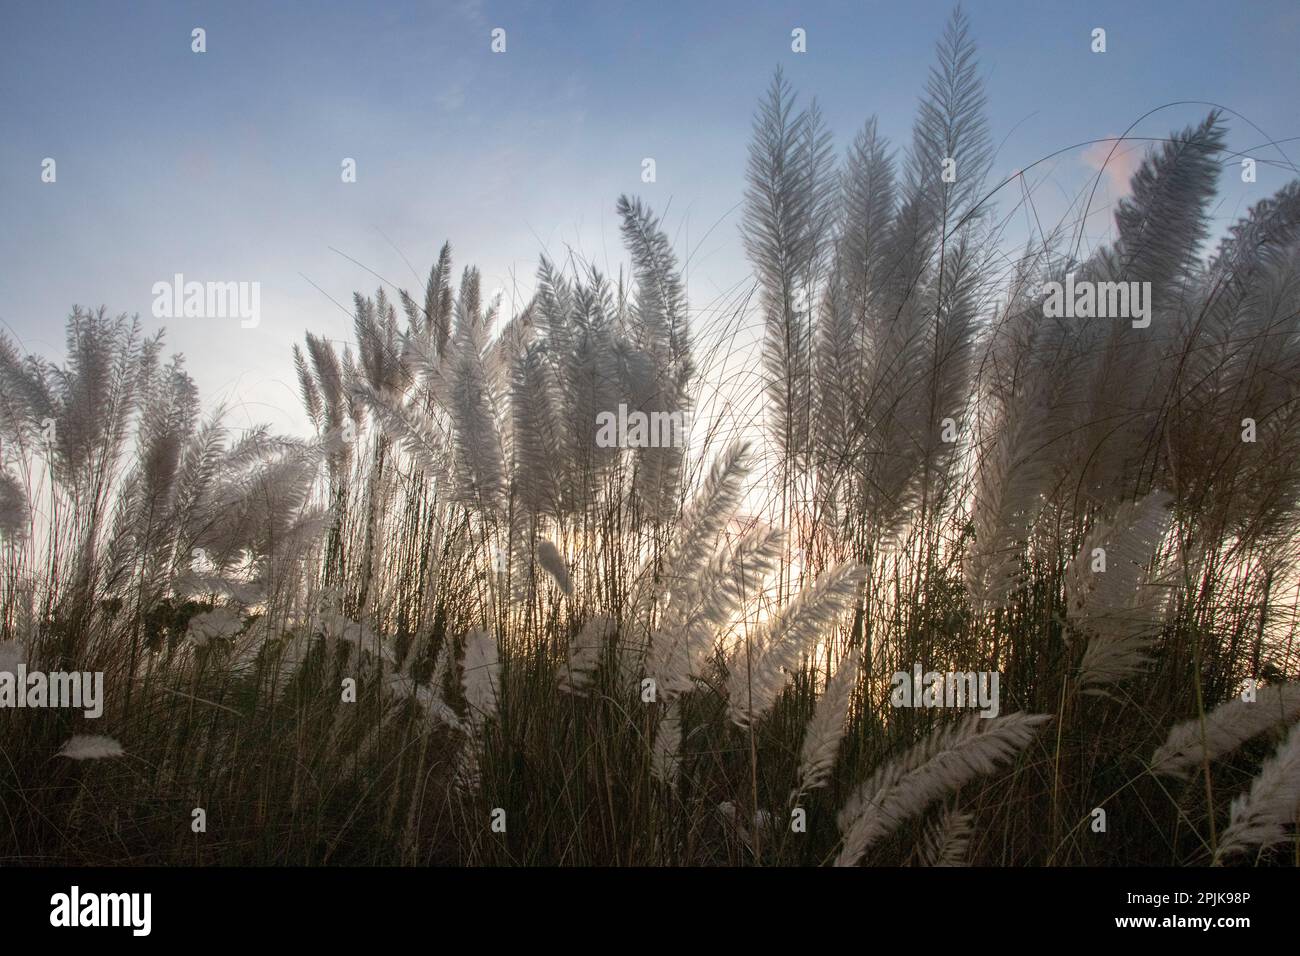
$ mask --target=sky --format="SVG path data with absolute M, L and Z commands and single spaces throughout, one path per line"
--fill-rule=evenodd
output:
M 168 350 L 183 352 L 208 407 L 224 401 L 236 428 L 262 422 L 300 433 L 305 429 L 289 349 L 309 330 L 342 342 L 351 337 L 351 293 L 393 286 L 420 290 L 442 241 L 452 241 L 456 267 L 479 265 L 485 291 L 502 290 L 507 313 L 526 302 L 540 253 L 562 261 L 571 253 L 615 276 L 623 261 L 614 206 L 620 193 L 637 194 L 660 214 L 681 258 L 701 335 L 750 280 L 739 236 L 746 152 L 754 109 L 779 65 L 804 100 L 816 97 L 841 151 L 870 115 L 902 152 L 949 2 L 692 2 L 498 3 L 80 2 L 0 0 L 0 326 L 27 351 L 62 360 L 64 320 L 75 303 L 139 316 L 149 332 L 166 325 Z M 1071 203 L 1098 178 L 1085 233 L 1088 244 L 1109 240 L 1112 211 L 1148 140 L 1200 121 L 1213 103 L 1228 109 L 1230 149 L 1258 158 L 1258 181 L 1249 185 L 1228 165 L 1212 226 L 1219 232 L 1294 175 L 1300 132 L 1296 92 L 1300 5 L 1295 0 L 1152 2 L 967 2 L 987 95 L 996 182 L 1028 168 L 995 198 L 1011 246 L 1070 215 Z M 238 318 L 155 318 L 153 286 L 179 273 L 187 280 L 260 283 L 260 323 L 245 329 Z M 1135 138 L 1097 175 L 1110 146 L 1089 143 L 1126 132 Z M 807 53 L 791 51 L 794 28 L 806 30 Z M 1096 27 L 1106 29 L 1106 53 L 1089 49 Z M 206 31 L 206 53 L 192 51 L 192 29 Z M 505 30 L 505 53 L 490 49 L 496 28 Z M 46 158 L 55 159 L 55 182 L 41 181 Z M 641 180 L 646 157 L 655 160 L 655 182 Z M 356 163 L 356 182 L 343 182 L 342 163 Z

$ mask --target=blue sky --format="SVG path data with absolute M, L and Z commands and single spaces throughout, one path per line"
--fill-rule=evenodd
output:
M 148 329 L 167 324 L 170 350 L 183 351 L 209 405 L 220 398 L 234 406 L 231 423 L 301 428 L 289 348 L 308 329 L 348 339 L 351 321 L 328 297 L 348 305 L 353 291 L 372 292 L 380 281 L 332 247 L 400 286 L 419 288 L 443 239 L 451 239 L 459 266 L 479 264 L 486 288 L 527 296 L 539 251 L 562 259 L 569 248 L 614 273 L 622 260 L 613 205 L 621 192 L 635 192 L 660 211 L 683 256 L 690 252 L 689 291 L 704 323 L 709 305 L 744 284 L 748 273 L 738 235 L 745 155 L 753 109 L 779 63 L 803 97 L 817 96 L 841 149 L 871 113 L 892 142 L 903 147 L 949 3 L 850 2 L 540 3 L 81 3 L 5 1 L 0 68 L 0 324 L 28 350 L 61 357 L 64 319 L 74 303 L 141 315 Z M 967 2 L 986 86 L 998 178 L 1072 144 L 1118 134 L 1148 110 L 1176 101 L 1207 101 L 1231 108 L 1229 145 L 1260 158 L 1259 182 L 1248 186 L 1229 168 L 1215 215 L 1220 229 L 1292 176 L 1272 165 L 1300 155 L 1300 142 L 1263 143 L 1300 136 L 1296 90 L 1300 5 L 1291 0 L 1249 3 L 1016 2 Z M 151 286 L 179 272 L 199 281 L 260 281 L 262 320 L 257 329 L 241 329 L 237 319 L 154 319 Z M 1034 169 L 1034 203 L 1044 223 L 1056 223 L 1096 171 L 1093 153 L 1080 146 Z M 1090 241 L 1106 240 L 1109 210 L 1140 150 L 1103 181 L 1086 231 Z M 1208 106 L 1184 105 L 1160 110 L 1131 135 L 1157 137 L 1202 118 Z M 1107 29 L 1107 53 L 1090 53 L 1090 31 Z M 808 53 L 789 50 L 793 27 L 807 30 Z M 191 29 L 207 30 L 207 53 L 191 53 Z M 507 53 L 489 50 L 492 28 L 507 30 Z M 657 182 L 640 182 L 642 158 L 656 159 Z M 357 183 L 341 183 L 340 162 L 356 159 Z M 57 183 L 39 179 L 44 157 L 57 160 Z M 1006 214 L 1019 196 L 1019 185 L 998 203 Z M 1007 234 L 1023 236 L 1022 213 Z

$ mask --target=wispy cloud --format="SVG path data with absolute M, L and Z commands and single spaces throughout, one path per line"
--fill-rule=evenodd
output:
M 1143 154 L 1142 144 L 1119 141 L 1119 136 L 1112 136 L 1089 145 L 1080 153 L 1080 161 L 1088 168 L 1102 172 L 1114 198 L 1125 196 L 1130 192 L 1130 180 L 1139 167 Z

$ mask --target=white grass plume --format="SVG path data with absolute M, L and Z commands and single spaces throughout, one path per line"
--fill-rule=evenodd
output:
M 729 716 L 741 727 L 745 727 L 768 712 L 784 690 L 802 654 L 809 652 L 818 638 L 826 634 L 852 605 L 866 575 L 866 569 L 857 564 L 845 563 L 827 572 L 813 585 L 802 590 L 798 596 L 767 621 L 760 634 L 751 644 L 748 655 L 743 648 L 735 659 L 727 684 Z
M 560 691 L 584 697 L 592 685 L 605 642 L 615 629 L 614 622 L 607 616 L 598 614 L 589 619 L 571 640 L 567 659 L 558 672 L 557 681 Z
M 73 735 L 62 747 L 57 755 L 76 760 L 115 758 L 125 756 L 121 743 L 110 737 L 101 735 Z
M 668 705 L 660 722 L 654 740 L 651 769 L 655 777 L 671 786 L 675 784 L 678 778 L 680 767 L 681 730 L 680 719 L 677 703 L 674 701 Z
M 504 464 L 500 437 L 492 407 L 488 377 L 482 359 L 482 328 L 474 320 L 458 329 L 447 350 L 449 368 L 447 404 L 453 421 L 456 456 L 455 489 L 460 499 L 490 510 L 498 505 L 504 482 Z
M 441 643 L 435 659 L 429 682 L 431 687 L 441 696 L 444 692 L 447 678 L 451 671 L 453 652 L 452 642 L 444 639 Z
M 859 649 L 855 648 L 844 657 L 817 704 L 805 730 L 801 752 L 796 797 L 810 790 L 825 786 L 835 763 L 841 741 L 847 729 L 847 720 L 854 690 L 857 684 L 861 654 Z
M 339 640 L 357 647 L 357 652 L 367 654 L 373 659 L 381 659 L 391 664 L 395 663 L 395 655 L 390 643 L 364 623 L 350 619 L 340 612 L 327 608 L 320 612 L 320 627 L 328 643 L 332 645 Z
M 943 727 L 899 759 L 887 763 L 854 791 L 837 818 L 845 843 L 834 865 L 855 867 L 869 848 L 905 821 L 922 813 L 931 803 L 951 793 L 978 776 L 991 773 L 1023 750 L 1050 716 L 1016 713 L 988 719 L 973 715 Z
M 29 511 L 27 497 L 21 484 L 16 477 L 6 470 L 0 468 L 0 537 L 10 543 L 21 543 L 28 533 Z
M 474 628 L 465 637 L 465 649 L 462 667 L 462 687 L 469 711 L 469 720 L 476 730 L 480 730 L 487 719 L 496 715 L 499 701 L 498 697 L 500 664 L 497 642 L 494 636 L 485 630 Z
M 647 668 L 661 695 L 671 696 L 692 690 L 694 677 L 700 674 L 722 628 L 731 623 L 745 598 L 755 594 L 778 560 L 784 535 L 779 529 L 755 527 L 748 531 L 729 547 L 716 554 L 693 582 L 683 582 L 673 594 L 661 625 L 651 637 Z
M 563 427 L 560 415 L 562 397 L 542 345 L 534 345 L 526 350 L 514 363 L 511 386 L 511 420 L 510 440 L 514 470 L 513 485 L 516 495 L 527 509 L 537 514 L 561 515 L 568 484 L 565 479 L 564 440 L 568 430 Z
M 973 834 L 973 814 L 960 812 L 951 807 L 945 807 L 940 816 L 927 827 L 918 850 L 921 865 L 935 867 L 964 867 L 969 865 L 967 860 L 970 841 Z
M 1234 699 L 1205 714 L 1203 731 L 1201 718 L 1195 717 L 1173 726 L 1165 742 L 1152 756 L 1151 767 L 1154 772 L 1172 776 L 1184 776 L 1208 760 L 1214 760 L 1234 751 L 1245 742 L 1274 727 L 1286 725 L 1300 718 L 1300 683 L 1263 686 L 1257 690 L 1255 702 Z
M 1092 635 L 1079 668 L 1079 686 L 1086 693 L 1105 692 L 1101 689 L 1135 675 L 1149 660 L 1147 652 L 1160 626 L 1168 592 L 1156 583 L 1157 575 L 1147 570 L 1159 558 L 1160 545 L 1171 520 L 1168 493 L 1158 492 L 1121 507 L 1110 522 L 1102 522 L 1091 532 L 1066 574 L 1067 613 L 1072 626 Z M 1095 549 L 1105 550 L 1106 571 L 1092 571 Z
M 676 593 L 694 581 L 700 569 L 708 560 L 722 531 L 740 503 L 743 482 L 751 467 L 750 447 L 744 442 L 735 442 L 714 461 L 708 476 L 681 515 L 677 523 L 677 531 L 663 559 L 662 586 Z M 636 620 L 639 627 L 648 627 L 648 618 L 653 601 L 652 568 L 646 565 L 639 573 L 639 592 L 634 603 Z
M 401 447 L 412 460 L 429 475 L 441 477 L 445 474 L 445 463 L 447 455 L 447 441 L 441 432 L 440 426 L 417 403 L 402 403 L 385 398 L 367 384 L 359 384 L 353 394 L 367 410 L 386 435 Z
M 573 592 L 573 586 L 568 569 L 561 554 L 555 544 L 546 539 L 540 539 L 536 547 L 537 563 L 552 577 L 562 592 L 567 596 L 571 596 Z
M 396 669 L 385 674 L 382 686 L 384 693 L 393 698 L 413 700 L 419 708 L 428 726 L 440 723 L 466 732 L 470 730 L 444 699 L 438 667 L 442 665 L 443 655 L 440 656 L 429 684 L 418 683 L 410 674 L 408 670 Z
M 1264 848 L 1291 838 L 1286 828 L 1295 824 L 1300 806 L 1300 724 L 1296 724 L 1271 758 L 1262 765 L 1248 792 L 1234 799 L 1231 806 L 1229 826 L 1222 833 L 1216 857 L 1216 863 L 1232 855 L 1246 852 L 1249 847 Z
M 830 242 L 836 194 L 830 138 L 815 102 L 796 112 L 794 92 L 779 69 L 756 114 L 749 155 L 742 234 L 744 247 L 759 279 L 765 330 L 762 359 L 772 418 L 772 435 L 783 460 L 802 458 L 812 437 L 810 345 L 809 336 L 812 324 L 796 290 L 808 292 L 822 272 Z
M 467 739 L 458 753 L 456 768 L 453 775 L 453 785 L 455 789 L 463 793 L 477 790 L 482 780 L 481 765 L 477 743 L 474 739 Z
M 967 588 L 977 613 L 1003 606 L 1020 582 L 1024 546 L 1055 468 L 1049 443 L 1046 388 L 1013 405 L 996 425 L 1001 426 L 995 447 L 980 459 L 976 473 L 976 494 L 972 514 L 975 536 L 965 568 Z
M 196 647 L 206 647 L 213 639 L 230 639 L 243 627 L 243 617 L 237 610 L 223 607 L 195 615 L 190 619 L 187 630 L 187 637 Z

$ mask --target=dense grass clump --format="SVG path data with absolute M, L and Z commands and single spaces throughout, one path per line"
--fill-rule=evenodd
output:
M 910 145 L 897 160 L 870 120 L 838 164 L 815 104 L 803 109 L 779 74 L 756 115 L 741 239 L 755 267 L 753 296 L 691 317 L 676 255 L 652 210 L 626 196 L 617 203 L 630 268 L 614 282 L 585 264 L 540 262 L 533 300 L 507 322 L 445 245 L 422 291 L 355 296 L 355 344 L 342 349 L 310 333 L 292 355 L 312 436 L 233 431 L 201 409 L 185 367 L 130 320 L 74 309 L 64 365 L 22 355 L 0 334 L 0 671 L 103 671 L 106 711 L 95 721 L 72 709 L 0 709 L 0 863 L 751 865 L 1197 864 L 1295 860 L 1300 774 L 1300 664 L 1295 646 L 1300 501 L 1300 183 L 1256 205 L 1211 255 L 1204 247 L 1226 132 L 1217 113 L 1150 150 L 1115 215 L 1115 242 L 1079 260 L 1068 237 L 1046 237 L 1008 269 L 1000 252 L 983 96 L 964 17 L 955 15 L 941 40 Z M 1150 283 L 1151 322 L 1047 316 L 1043 288 L 1070 275 L 1076 283 Z M 893 674 L 997 672 L 997 713 L 892 705 Z M 686 444 L 597 440 L 597 418 L 619 411 L 690 424 Z M 752 314 L 760 362 L 733 374 Z

